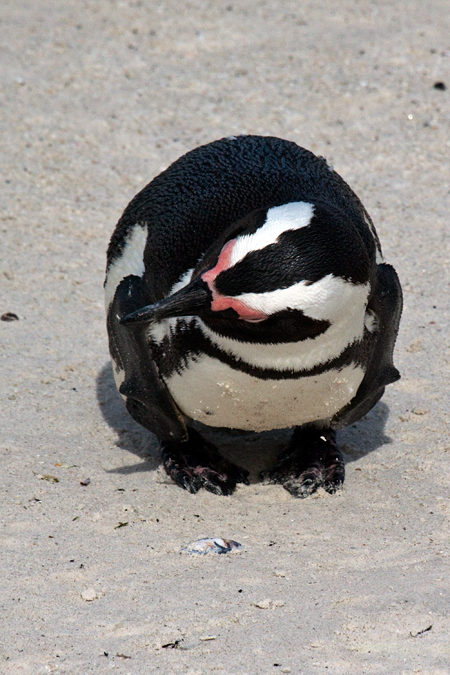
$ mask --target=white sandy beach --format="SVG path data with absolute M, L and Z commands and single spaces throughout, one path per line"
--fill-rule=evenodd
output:
M 0 673 L 11 675 L 84 674 L 241 675 L 448 675 L 450 671 L 450 464 L 449 411 L 450 14 L 447 0 L 307 2 L 95 0 L 2 0 L 0 10 L 1 69 L 0 114 L 1 187 L 0 314 L 15 313 L 20 320 L 0 323 L 1 574 Z M 257 476 L 286 442 L 286 434 L 222 435 L 218 444 L 251 471 L 252 483 L 224 499 L 203 491 L 191 496 L 170 482 L 159 466 L 156 439 L 131 420 L 114 386 L 108 352 L 102 288 L 107 244 L 118 218 L 135 193 L 184 152 L 217 138 L 244 133 L 281 136 L 326 157 L 360 197 L 375 222 L 387 261 L 395 265 L 403 284 L 405 303 L 395 362 L 403 375 L 365 419 L 340 434 L 347 461 L 347 479 L 342 493 L 295 500 L 282 487 L 262 485 Z M 179 551 L 191 541 L 204 537 L 232 538 L 245 546 L 242 551 L 225 555 L 191 556 Z

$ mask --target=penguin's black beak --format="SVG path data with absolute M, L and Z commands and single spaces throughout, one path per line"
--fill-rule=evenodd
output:
M 194 316 L 209 308 L 211 300 L 211 293 L 206 283 L 199 276 L 195 280 L 172 295 L 158 302 L 139 309 L 125 316 L 120 319 L 120 324 L 124 325 L 128 325 L 141 322 L 156 323 L 166 318 L 185 316 Z

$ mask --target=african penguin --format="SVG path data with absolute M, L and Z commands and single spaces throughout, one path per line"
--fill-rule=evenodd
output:
M 210 426 L 256 431 L 294 427 L 293 438 L 266 479 L 281 484 L 295 496 L 305 497 L 321 486 L 333 493 L 344 481 L 344 462 L 336 443 L 336 431 L 362 418 L 383 395 L 385 386 L 401 377 L 391 361 L 402 309 L 401 288 L 394 267 L 383 262 L 380 245 L 373 223 L 357 196 L 325 160 L 287 140 L 249 135 L 225 138 L 190 151 L 155 178 L 129 203 L 116 227 L 108 249 L 105 288 L 109 343 L 117 386 L 132 417 L 159 437 L 164 468 L 176 483 L 194 494 L 201 486 L 217 494 L 230 494 L 238 483 L 247 483 L 248 472 L 221 457 L 216 448 L 191 426 L 193 419 Z

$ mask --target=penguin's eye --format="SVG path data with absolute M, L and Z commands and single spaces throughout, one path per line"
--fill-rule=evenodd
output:
M 253 324 L 257 323 L 260 323 L 266 320 L 268 318 L 265 316 L 261 318 L 247 318 L 241 317 L 239 318 L 247 323 L 251 323 Z
M 236 310 L 230 307 L 220 311 L 214 311 L 213 313 L 215 318 L 220 318 L 247 323 L 260 323 L 268 318 L 267 316 L 263 315 L 250 315 L 246 314 L 242 315 Z
M 240 318 L 238 313 L 233 309 L 230 307 L 226 309 L 218 312 L 214 312 L 215 315 L 224 318 L 233 320 L 237 320 Z

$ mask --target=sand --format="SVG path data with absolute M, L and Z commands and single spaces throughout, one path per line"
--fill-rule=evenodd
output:
M 17 675 L 110 673 L 136 674 L 312 674 L 450 674 L 449 531 L 450 440 L 448 436 L 449 329 L 450 25 L 447 0 L 392 2 L 198 1 L 2 0 L 0 14 L 2 52 L 0 116 L 1 186 L 0 314 L 13 311 L 20 320 L 0 323 L 0 446 L 2 454 L 0 672 Z M 118 217 L 135 193 L 185 151 L 225 135 L 252 133 L 285 137 L 327 158 L 356 191 L 375 221 L 387 260 L 396 265 L 405 291 L 405 307 L 395 359 L 403 377 L 366 418 L 340 434 L 348 463 L 343 493 L 295 500 L 281 487 L 263 485 L 256 476 L 287 440 L 280 432 L 254 437 L 228 433 L 218 441 L 252 471 L 252 484 L 223 499 L 203 491 L 193 497 L 171 483 L 160 469 L 156 440 L 132 421 L 114 387 L 107 346 L 102 289 L 107 243 Z M 202 537 L 228 537 L 243 544 L 242 552 L 192 557 L 180 549 Z

